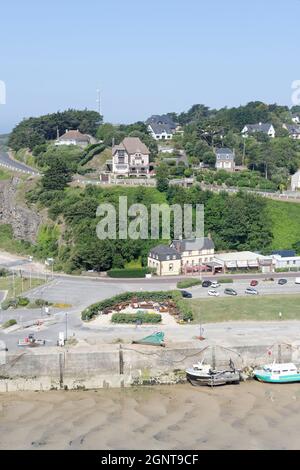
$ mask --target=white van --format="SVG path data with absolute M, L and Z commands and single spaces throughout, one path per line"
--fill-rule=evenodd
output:
M 300 277 L 297 277 L 295 280 L 295 284 L 300 284 Z

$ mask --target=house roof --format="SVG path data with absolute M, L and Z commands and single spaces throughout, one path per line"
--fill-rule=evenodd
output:
M 168 246 L 164 245 L 158 245 L 150 250 L 149 257 L 157 259 L 160 261 L 164 261 L 168 260 L 168 256 L 170 259 L 174 259 L 174 255 L 178 261 L 181 257 L 179 253 L 174 249 Z
M 273 124 L 269 123 L 258 123 L 256 124 L 245 124 L 247 125 L 243 128 L 247 127 L 247 130 L 250 132 L 259 132 L 268 133 Z
M 285 128 L 288 130 L 289 134 L 293 134 L 292 135 L 296 134 L 300 134 L 300 126 L 294 125 L 285 125 Z
M 215 150 L 217 156 L 222 157 L 222 156 L 226 156 L 230 155 L 232 159 L 233 157 L 234 159 L 235 154 L 234 156 L 234 151 L 230 150 L 232 149 L 226 148 L 218 148 L 217 150 L 216 148 L 216 152 Z
M 210 250 L 215 248 L 214 242 L 209 238 L 207 237 L 201 237 L 203 238 L 189 239 L 177 240 L 173 240 L 171 247 L 175 248 L 177 251 L 181 253 L 187 251 L 191 251 Z
M 146 145 L 137 137 L 127 137 L 123 139 L 122 143 L 113 147 L 112 152 L 114 155 L 117 150 L 126 150 L 126 151 L 129 155 L 132 154 L 139 153 L 148 155 L 150 152 Z
M 151 127 L 152 131 L 156 134 L 160 134 L 164 133 L 168 134 L 172 134 L 175 128 L 170 125 L 166 123 L 161 123 L 163 124 L 157 123 L 149 123 L 148 125 Z
M 278 255 L 284 258 L 289 257 L 295 257 L 296 255 L 296 254 L 295 250 L 274 250 L 276 251 L 272 251 L 272 255 Z
M 146 123 L 149 124 L 162 124 L 167 125 L 173 129 L 176 129 L 176 124 L 170 116 L 166 115 L 152 115 L 151 117 L 147 119 Z
M 88 142 L 90 141 L 90 137 L 88 135 L 84 134 L 77 130 L 66 130 L 65 134 L 64 134 L 59 138 L 60 142 L 62 140 L 71 140 L 83 142 Z

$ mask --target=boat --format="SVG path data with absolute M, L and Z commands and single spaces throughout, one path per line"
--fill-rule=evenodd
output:
M 287 383 L 300 382 L 300 371 L 294 363 L 273 363 L 264 365 L 262 369 L 253 370 L 253 374 L 256 379 L 262 382 L 273 383 Z
M 233 362 L 230 359 L 229 367 L 228 369 L 220 370 L 216 370 L 212 369 L 211 365 L 205 364 L 201 362 L 193 365 L 193 367 L 186 370 L 187 379 L 191 384 L 195 386 L 202 385 L 215 386 L 229 384 L 239 384 L 241 379 L 241 375 L 239 370 L 235 369 Z

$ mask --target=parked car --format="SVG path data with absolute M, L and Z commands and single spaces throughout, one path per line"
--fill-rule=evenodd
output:
M 202 287 L 208 288 L 206 287 L 211 287 L 212 283 L 211 281 L 207 280 L 202 282 Z
M 252 288 L 247 288 L 245 291 L 246 294 L 254 295 L 258 295 L 258 291 L 256 289 Z
M 237 294 L 237 293 L 234 289 L 230 288 L 226 288 L 224 291 L 225 294 L 230 295 L 236 296 Z
M 287 282 L 287 279 L 279 279 L 278 282 L 279 285 L 283 285 L 287 284 L 288 280 Z
M 295 284 L 300 284 L 300 278 L 299 277 L 295 279 Z
M 208 294 L 209 296 L 213 296 L 218 297 L 220 294 L 218 291 L 211 289 L 208 291 Z
M 192 293 L 191 293 L 187 291 L 183 290 L 182 292 L 181 290 L 182 297 L 187 298 L 192 298 Z
M 218 282 L 214 281 L 214 283 L 213 281 L 210 287 L 213 289 L 215 289 L 221 286 L 220 285 Z
M 253 280 L 250 282 L 250 286 L 254 287 L 258 285 L 258 281 L 257 280 Z

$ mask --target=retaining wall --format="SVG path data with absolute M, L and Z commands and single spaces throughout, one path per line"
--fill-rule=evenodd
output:
M 300 363 L 300 344 L 289 345 L 284 344 L 273 346 L 270 354 L 269 345 L 235 347 L 231 349 L 217 346 L 207 347 L 201 345 L 197 348 L 179 347 L 170 348 L 154 347 L 145 347 L 129 345 L 114 345 L 102 351 L 96 350 L 82 351 L 58 349 L 53 351 L 38 350 L 22 352 L 21 354 L 7 354 L 6 363 L 0 366 L 0 392 L 20 390 L 45 390 L 66 388 L 70 389 L 83 388 L 90 389 L 97 388 L 130 386 L 134 382 L 141 381 L 155 377 L 169 376 L 171 383 L 177 371 L 183 371 L 195 363 L 204 359 L 204 363 L 209 363 L 214 367 L 220 367 L 228 365 L 229 359 L 232 359 L 236 367 L 242 369 L 256 366 L 275 361 Z

